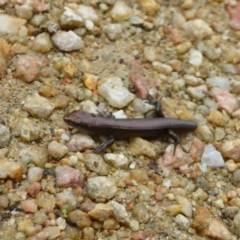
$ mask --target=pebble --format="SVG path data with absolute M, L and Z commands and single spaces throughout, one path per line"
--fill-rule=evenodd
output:
M 82 27 L 84 23 L 82 17 L 75 13 L 75 11 L 65 6 L 64 11 L 60 18 L 60 24 L 63 29 L 72 29 Z
M 138 137 L 134 138 L 131 138 L 130 141 L 129 146 L 131 151 L 135 156 L 139 156 L 143 155 L 153 159 L 156 158 L 157 154 L 157 150 L 155 145 L 148 141 Z
M 72 31 L 64 32 L 66 31 L 58 31 L 52 36 L 52 40 L 55 46 L 56 45 L 60 50 L 68 52 L 79 50 L 82 48 L 83 48 L 84 44 L 80 36 L 79 36 L 75 33 Z
M 229 172 L 233 172 L 237 169 L 238 165 L 235 163 L 233 159 L 231 159 L 227 161 L 226 161 L 225 165 L 226 163 L 226 167 L 228 171 Z
M 8 178 L 8 177 L 17 181 L 20 181 L 22 178 L 23 173 L 23 169 L 20 163 L 13 161 L 10 160 L 6 158 L 0 158 L 0 179 L 4 179 Z
M 18 6 L 17 5 L 16 12 L 16 13 L 18 17 L 23 19 L 30 20 L 32 18 L 33 14 L 33 9 L 30 5 L 26 4 Z
M 54 226 L 50 226 L 43 228 L 42 232 L 43 230 L 43 232 L 48 234 L 48 239 L 57 239 L 60 235 L 60 229 L 58 227 Z
M 27 146 L 23 148 L 18 151 L 18 158 L 23 162 L 27 164 L 33 163 L 34 164 L 38 167 L 43 168 L 46 163 L 47 163 L 48 159 L 48 155 L 46 150 L 45 147 L 41 147 L 34 145 L 32 146 Z
M 140 184 L 147 184 L 149 182 L 149 178 L 147 173 L 145 169 L 140 169 L 140 168 L 138 169 L 134 169 L 130 171 L 130 178 Z
M 212 142 L 214 138 L 213 132 L 210 130 L 209 126 L 205 125 L 199 125 L 196 132 L 196 136 L 201 140 L 205 142 Z
M 238 211 L 238 213 L 234 216 L 233 223 L 235 227 L 239 230 L 240 230 L 240 211 Z
M 192 46 L 191 42 L 185 42 L 181 43 L 176 46 L 176 50 L 179 55 L 182 55 L 188 52 L 192 47 Z
M 157 56 L 155 47 L 150 46 L 146 46 L 144 49 L 144 56 L 147 61 L 152 62 L 156 60 Z
M 75 195 L 74 197 L 72 190 L 68 188 L 56 194 L 56 203 L 59 208 L 63 209 L 63 208 L 67 210 L 68 212 L 73 210 L 76 209 L 77 203 L 77 199 Z
M 56 178 L 56 185 L 60 187 L 67 187 L 71 186 L 74 187 L 78 186 L 83 187 L 85 182 L 85 178 L 84 176 L 79 170 L 65 165 L 66 166 L 57 166 L 55 170 Z
M 129 223 L 130 219 L 129 213 L 127 211 L 124 205 L 121 204 L 115 201 L 109 201 L 108 203 L 111 207 L 112 205 L 113 211 L 113 215 L 115 219 L 119 222 L 124 223 Z
M 37 234 L 42 229 L 41 226 L 37 225 L 34 226 L 34 225 L 30 219 L 26 219 L 21 221 L 19 221 L 17 226 L 17 230 L 24 233 L 28 236 L 33 236 Z
M 35 213 L 37 210 L 37 205 L 35 199 L 26 199 L 28 200 L 21 201 L 21 207 L 24 212 L 33 213 Z
M 188 60 L 189 64 L 190 64 L 194 66 L 197 66 L 198 67 L 202 65 L 203 61 L 203 56 L 201 52 L 195 49 L 190 49 L 189 53 L 190 57 L 189 58 L 189 62 Z
M 118 169 L 119 168 L 123 169 L 127 169 L 129 164 L 129 160 L 125 155 L 121 154 L 106 153 L 103 157 L 104 157 L 104 161 L 114 167 Z
M 182 214 L 178 214 L 174 219 L 174 220 L 178 225 L 180 229 L 188 229 L 190 224 L 189 220 L 183 215 Z
M 113 41 L 119 39 L 121 37 L 122 33 L 122 28 L 121 24 L 115 24 L 111 23 L 113 24 L 108 24 L 103 27 L 103 31 L 107 36 L 109 39 Z
M 138 1 L 140 4 L 143 10 L 144 11 L 149 14 L 150 14 L 150 15 L 155 13 L 159 8 L 160 7 L 158 3 L 154 0 L 138 0 Z
M 92 171 L 96 173 L 101 176 L 104 176 L 109 174 L 109 167 L 104 161 L 101 155 L 95 154 L 87 154 L 85 158 L 85 163 L 87 168 Z
M 213 89 L 212 92 L 213 95 L 219 109 L 223 109 L 224 110 L 229 114 L 233 113 L 239 106 L 239 102 L 237 98 L 230 93 L 224 90 L 217 89 Z
M 4 195 L 0 195 L 0 207 L 4 209 L 7 208 L 8 208 L 9 202 L 9 201 L 8 197 Z
M 228 140 L 223 142 L 220 150 L 224 158 L 231 159 L 232 159 L 236 162 L 240 162 L 240 147 L 239 149 L 240 143 L 240 139 L 235 139 L 237 140 Z
M 133 215 L 139 223 L 145 223 L 149 221 L 150 217 L 147 205 L 145 202 L 140 202 L 135 204 L 133 209 L 132 212 Z
M 153 61 L 152 64 L 153 68 L 159 72 L 160 73 L 167 75 L 171 74 L 171 73 L 173 70 L 171 66 L 166 64 L 164 64 L 158 61 Z
M 11 138 L 11 136 L 10 131 L 8 127 L 0 123 L 0 148 L 3 148 L 8 146 L 10 142 Z
M 149 112 L 150 111 L 155 109 L 155 106 L 151 104 L 150 104 L 146 101 L 139 98 L 135 98 L 132 103 L 132 106 L 136 112 L 144 114 Z
M 106 99 L 111 106 L 118 108 L 123 108 L 126 106 L 133 100 L 134 96 L 132 93 L 130 93 L 128 89 L 124 87 L 121 78 L 117 77 L 112 77 L 107 79 L 98 87 L 98 89 L 99 93 Z
M 214 77 L 208 78 L 206 79 L 206 83 L 207 83 L 214 87 L 218 87 L 223 90 L 228 91 L 230 90 L 230 83 L 229 78 L 216 76 Z
M 90 216 L 88 216 L 88 214 L 78 209 L 73 211 L 68 214 L 68 220 L 69 220 L 74 223 L 76 224 L 79 229 L 84 229 L 91 226 L 92 222 L 90 218 Z
M 93 140 L 89 135 L 77 133 L 77 134 L 72 135 L 70 140 L 67 145 L 69 150 L 74 152 L 88 150 L 86 149 L 91 149 L 95 147 L 95 144 Z
M 87 5 L 80 4 L 77 9 L 77 13 L 85 20 L 90 20 L 95 23 L 96 21 L 97 23 L 99 19 L 98 16 L 95 11 L 91 6 L 85 6 Z
M 197 100 L 200 100 L 205 98 L 207 93 L 208 93 L 208 89 L 207 89 L 206 85 L 199 85 L 201 86 L 192 87 L 188 87 L 187 90 L 188 94 L 193 98 Z
M 225 163 L 222 156 L 220 152 L 216 150 L 214 146 L 212 144 L 208 144 L 205 148 L 202 156 L 201 157 L 201 162 L 202 164 L 206 164 L 207 166 L 216 167 L 221 167 L 225 166 Z
M 82 79 L 84 83 L 84 84 L 87 88 L 91 90 L 95 90 L 97 85 L 98 77 L 98 76 L 88 73 L 84 73 L 82 77 Z
M 46 98 L 43 97 L 38 94 L 35 94 L 35 95 L 28 97 L 25 102 L 22 109 L 32 114 L 30 115 L 39 119 L 48 119 L 54 109 L 54 105 Z
M 200 232 L 200 235 L 204 237 L 209 237 L 214 239 L 225 240 L 230 240 L 234 239 L 232 233 L 229 232 L 223 221 L 219 218 L 217 218 L 211 214 L 207 208 L 203 207 L 198 207 L 196 211 L 196 214 L 191 226 L 193 228 Z
M 40 183 L 36 182 L 34 182 L 30 184 L 27 189 L 27 193 L 32 197 L 35 198 L 38 193 L 40 192 L 41 188 L 41 187 Z
M 124 2 L 120 0 L 117 0 L 114 5 L 111 11 L 111 17 L 116 21 L 123 21 L 129 19 L 132 13 L 132 9 Z
M 40 74 L 40 71 L 43 65 L 43 63 L 41 59 L 35 56 L 31 55 L 22 55 L 18 57 L 17 65 L 15 75 L 15 76 L 23 81 L 28 83 L 32 82 L 37 79 L 37 78 Z
M 90 217 L 94 219 L 102 222 L 106 220 L 112 215 L 113 211 L 113 207 L 110 205 L 102 203 L 98 203 L 100 204 L 96 204 L 93 210 L 89 211 L 88 214 Z
M 48 148 L 48 152 L 49 156 L 50 156 L 56 159 L 60 159 L 64 157 L 68 152 L 68 148 L 63 144 L 57 142 L 57 141 L 53 141 L 49 143 Z
M 0 34 L 5 35 L 9 34 L 12 35 L 17 35 L 21 27 L 25 25 L 27 21 L 25 19 L 19 18 L 5 14 L 0 14 L 0 22 L 4 24 L 1 24 L 0 27 Z
M 110 217 L 104 221 L 103 225 L 103 229 L 108 230 L 115 230 L 120 228 L 120 225 L 115 218 L 111 217 Z M 115 240 L 115 239 L 117 240 L 117 236 L 112 235 L 111 238 L 111 239 Z
M 52 211 L 55 207 L 56 203 L 56 199 L 54 195 L 47 192 L 40 191 L 37 195 L 35 199 L 38 206 L 39 207 L 49 211 Z
M 225 126 L 227 121 L 226 120 L 221 112 L 216 110 L 212 110 L 214 111 L 211 111 L 207 119 L 209 122 L 215 126 L 225 127 L 223 126 Z
M 200 19 L 195 19 L 193 20 L 188 21 L 184 24 L 184 28 L 187 35 L 191 38 L 195 40 L 202 40 L 202 39 L 210 37 L 213 33 L 213 32 L 209 25 L 204 20 Z
M 42 179 L 43 175 L 43 169 L 38 167 L 30 167 L 28 170 L 28 179 L 29 183 L 38 182 Z
M 53 47 L 53 45 L 51 41 L 50 35 L 47 33 L 42 33 L 38 35 L 37 35 L 35 39 L 33 41 L 32 46 L 32 50 L 40 53 L 46 53 L 50 51 Z
M 40 124 L 35 121 L 31 119 L 25 118 L 19 118 L 19 119 L 16 124 L 15 128 L 15 132 L 17 136 L 18 136 L 24 141 L 29 142 L 40 139 L 43 137 L 43 132 L 41 127 Z
M 95 200 L 101 200 L 103 201 L 108 200 L 115 196 L 117 192 L 117 187 L 115 181 L 112 177 L 105 177 L 101 176 L 99 177 L 94 177 L 87 180 L 86 189 L 87 192 L 89 196 L 90 197 Z

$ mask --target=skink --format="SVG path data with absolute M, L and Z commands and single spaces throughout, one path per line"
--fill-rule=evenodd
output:
M 193 121 L 183 120 L 171 118 L 165 118 L 160 109 L 160 104 L 156 104 L 156 110 L 157 118 L 149 118 L 127 119 L 118 119 L 96 115 L 88 112 L 82 111 L 74 111 L 64 116 L 64 119 L 67 124 L 75 128 L 77 128 L 88 134 L 102 135 L 106 135 L 110 136 L 110 139 L 99 147 L 94 150 L 95 153 L 99 153 L 114 143 L 116 139 L 120 139 L 139 136 L 140 137 L 152 138 L 157 137 L 163 133 L 168 134 L 170 138 L 174 139 L 174 154 L 177 145 L 180 144 L 180 138 L 172 131 L 174 130 L 188 132 L 194 131 L 197 127 L 197 123 Z

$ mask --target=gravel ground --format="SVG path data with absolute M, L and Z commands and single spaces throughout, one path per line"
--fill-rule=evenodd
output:
M 10 240 L 81 239 L 89 240 L 98 239 L 116 240 L 125 239 L 142 240 L 173 239 L 214 239 L 225 240 L 240 239 L 240 101 L 240 52 L 239 48 L 240 28 L 240 2 L 232 0 L 168 0 L 117 0 L 62 0 L 0 0 L 0 73 L 1 79 L 0 100 L 0 239 Z M 118 140 L 102 154 L 94 154 L 93 149 L 105 141 L 107 136 L 91 136 L 69 126 L 64 122 L 63 117 L 74 110 L 82 110 L 97 114 L 113 115 L 117 118 L 146 118 L 153 117 L 155 107 L 144 100 L 161 98 L 163 114 L 168 117 L 194 121 L 198 123 L 197 131 L 180 133 L 182 146 L 177 147 L 175 156 L 173 144 L 166 136 L 149 140 L 138 137 Z

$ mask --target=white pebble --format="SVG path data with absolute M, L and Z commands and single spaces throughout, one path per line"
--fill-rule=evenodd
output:
M 119 24 L 107 24 L 107 25 L 103 27 L 103 30 L 104 32 L 110 40 L 115 40 L 121 37 L 122 31 L 122 26 Z
M 70 140 L 70 136 L 68 134 L 64 133 L 63 133 L 60 138 L 66 141 L 69 141 Z
M 201 162 L 202 164 L 206 164 L 207 166 L 216 167 L 222 167 L 226 164 L 225 163 L 222 156 L 220 152 L 216 150 L 214 146 L 211 144 L 210 144 L 205 147 L 203 154 L 201 158 Z
M 72 31 L 64 32 L 66 31 L 58 31 L 52 36 L 52 40 L 57 47 L 61 50 L 66 51 L 72 51 L 81 49 L 84 45 L 82 40 L 77 34 Z
M 90 20 L 86 20 L 85 23 L 85 28 L 90 31 L 94 28 L 94 23 Z
M 229 79 L 225 77 L 220 77 L 216 76 L 214 77 L 208 78 L 207 77 L 206 82 L 209 84 L 215 87 L 218 87 L 222 89 L 222 90 L 229 91 L 230 89 L 230 84 Z
M 111 106 L 118 108 L 122 108 L 126 106 L 132 101 L 134 97 L 133 95 L 128 89 L 123 86 L 123 83 L 121 79 L 117 77 L 110 77 L 112 78 L 108 78 L 102 85 L 101 84 L 98 88 L 99 93 L 108 101 Z
M 30 167 L 28 171 L 28 180 L 30 183 L 35 182 L 37 182 L 41 180 L 43 175 L 43 169 L 38 167 Z
M 190 49 L 189 53 L 190 55 L 189 63 L 194 66 L 198 66 L 202 65 L 203 57 L 202 53 L 199 51 L 195 49 Z
M 98 21 L 98 17 L 95 11 L 92 7 L 83 5 L 82 4 L 80 5 L 79 6 L 77 10 L 77 13 L 85 20 L 90 20 L 94 22 L 97 22 Z
M 120 111 L 117 111 L 112 114 L 115 118 L 119 118 L 123 119 L 127 118 L 127 117 L 123 110 L 118 110 Z
M 113 7 L 111 13 L 111 17 L 116 21 L 121 21 L 129 19 L 132 13 L 132 9 L 124 2 L 120 0 L 121 1 L 116 1 L 116 2 Z

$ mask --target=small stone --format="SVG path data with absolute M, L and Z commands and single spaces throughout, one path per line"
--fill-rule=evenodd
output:
M 67 29 L 71 29 L 78 28 L 82 26 L 83 26 L 83 21 L 82 17 L 77 14 L 71 9 L 67 7 L 64 7 L 64 11 L 60 18 L 60 24 L 62 28 Z
M 113 7 L 111 11 L 111 17 L 116 21 L 121 21 L 129 19 L 132 13 L 132 9 L 123 1 L 119 0 L 117 0 Z
M 216 208 L 223 209 L 225 206 L 222 199 L 217 199 L 219 200 L 213 201 L 213 204 Z
M 171 74 L 171 73 L 173 70 L 171 66 L 166 64 L 160 63 L 162 62 L 154 61 L 152 64 L 153 68 L 159 72 L 160 73 L 167 75 Z
M 104 160 L 109 164 L 115 167 L 116 168 L 120 168 L 125 169 L 127 168 L 129 164 L 129 160 L 125 155 L 121 154 L 106 153 L 105 155 L 104 153 Z
M 195 49 L 190 49 L 189 54 L 190 54 L 189 63 L 194 66 L 197 66 L 198 67 L 202 65 L 203 60 L 203 56 L 201 52 Z
M 188 229 L 190 224 L 189 220 L 183 215 L 182 214 L 178 214 L 174 219 L 174 220 L 178 225 L 180 229 Z
M 221 90 L 217 88 L 216 88 L 212 90 L 212 93 L 219 109 L 221 109 L 225 110 L 228 114 L 232 114 L 237 108 L 238 110 L 239 105 L 239 101 L 238 100 L 235 96 L 228 92 L 224 90 Z
M 20 118 L 16 124 L 15 129 L 16 134 L 24 141 L 29 142 L 40 139 L 44 136 L 43 135 L 42 129 L 39 123 L 36 123 L 34 120 L 26 118 Z
M 106 177 L 100 176 L 102 177 L 95 177 L 88 179 L 86 187 L 86 190 L 90 198 L 91 197 L 93 199 L 101 199 L 106 200 L 110 199 L 116 195 L 117 191 L 117 187 L 114 179 L 110 177 Z
M 87 156 L 86 154 L 85 161 L 86 167 L 90 170 L 97 173 L 97 174 L 101 176 L 108 175 L 109 171 L 109 167 L 104 161 L 101 155 L 95 154 L 88 154 Z
M 139 98 L 135 98 L 132 103 L 132 107 L 133 107 L 135 111 L 143 114 L 148 113 L 150 111 L 154 110 L 155 108 L 155 106 L 151 104 L 147 103 L 147 101 L 145 101 Z
M 207 119 L 209 119 L 207 120 L 215 126 L 219 126 L 221 127 L 225 126 L 226 122 L 224 118 L 224 117 L 220 111 L 214 110 L 212 111 L 211 111 Z
M 87 149 L 91 149 L 95 147 L 95 144 L 93 140 L 89 135 L 83 134 L 74 134 L 71 138 L 67 145 L 70 152 L 71 151 L 75 152 L 79 151 L 83 151 Z
M 233 161 L 235 160 L 231 159 L 226 162 L 226 167 L 229 173 L 230 172 L 234 172 L 237 168 L 237 164 Z
M 198 188 L 195 192 L 192 193 L 192 197 L 195 201 L 200 200 L 204 201 L 208 199 L 208 195 L 205 191 L 204 192 L 202 188 Z
M 23 110 L 27 111 L 28 112 L 33 116 L 37 118 L 39 118 L 48 119 L 54 109 L 54 105 L 47 99 L 37 94 L 34 95 L 29 97 L 28 97 L 26 101 L 23 106 Z
M 30 20 L 32 18 L 33 14 L 33 9 L 30 5 L 26 4 L 22 5 L 16 7 L 16 12 L 17 16 L 23 19 Z
M 137 183 L 142 184 L 147 184 L 149 180 L 148 174 L 147 173 L 145 169 L 134 169 L 130 171 L 130 178 L 136 181 Z
M 144 49 L 144 55 L 145 59 L 149 61 L 150 62 L 152 62 L 156 60 L 157 56 L 155 47 L 150 46 L 146 46 Z
M 107 36 L 110 40 L 116 40 L 120 38 L 122 34 L 122 26 L 120 24 L 116 24 L 113 23 L 109 24 L 108 24 L 103 27 L 103 31 Z
M 206 85 L 199 85 L 201 86 L 192 87 L 188 87 L 187 90 L 188 94 L 193 98 L 197 100 L 200 100 L 206 98 L 206 94 L 208 93 L 208 89 L 207 89 Z
M 16 36 L 21 27 L 25 25 L 27 21 L 25 19 L 19 18 L 5 14 L 0 14 L 0 21 L 2 24 L 0 26 L 0 34 L 5 35 L 11 34 Z
M 28 170 L 28 180 L 30 183 L 37 182 L 41 180 L 43 176 L 43 169 L 38 167 L 30 167 Z
M 68 216 L 68 220 L 69 220 L 74 223 L 76 224 L 79 229 L 83 229 L 87 227 L 91 226 L 92 222 L 90 218 L 87 213 L 84 212 L 80 210 L 75 210 L 71 212 L 70 212 Z
M 208 142 L 212 142 L 214 140 L 214 136 L 213 133 L 210 128 L 206 125 L 199 125 L 196 131 L 196 136 L 203 141 Z
M 99 78 L 95 75 L 88 73 L 84 73 L 82 77 L 84 84 L 87 88 L 91 90 L 95 90 L 96 88 L 97 83 L 98 79 Z
M 39 226 L 34 226 L 33 222 L 29 219 L 24 219 L 26 220 L 19 221 L 18 224 L 17 230 L 24 233 L 28 236 L 35 236 L 40 230 L 41 232 L 41 226 L 37 225 Z
M 77 9 L 77 13 L 85 20 L 90 20 L 95 23 L 96 21 L 97 23 L 99 19 L 98 16 L 95 11 L 91 6 L 87 6 L 82 4 L 81 3 Z
M 0 207 L 5 209 L 6 208 L 7 208 L 9 204 L 9 200 L 7 196 L 3 195 L 0 195 Z
M 89 211 L 88 214 L 91 218 L 98 220 L 102 222 L 109 218 L 112 215 L 113 211 L 113 207 L 110 205 L 105 204 L 101 203 L 97 204 L 96 204 L 93 210 Z
M 132 93 L 130 93 L 128 89 L 123 86 L 123 83 L 121 79 L 117 77 L 112 77 L 105 80 L 98 88 L 99 93 L 108 101 L 111 106 L 118 108 L 122 108 L 126 106 L 132 101 L 134 97 Z
M 117 203 L 119 202 L 114 201 L 111 201 L 107 203 L 113 207 L 113 215 L 118 222 L 125 223 L 129 223 L 130 220 L 129 215 L 124 205 Z
M 215 77 L 208 78 L 207 77 L 206 82 L 212 86 L 221 88 L 222 90 L 229 91 L 230 89 L 230 82 L 228 78 L 224 77 L 215 76 Z
M 210 213 L 205 207 L 198 207 L 196 211 L 196 214 L 194 219 L 191 225 L 191 227 L 199 231 L 201 236 L 208 237 L 215 239 L 224 240 L 231 240 L 235 237 L 229 231 L 222 220 L 219 218 L 217 218 Z
M 22 178 L 23 173 L 23 169 L 21 165 L 17 162 L 9 160 L 6 158 L 0 158 L 0 179 L 7 179 L 5 178 L 9 177 L 17 181 L 20 181 Z
M 2 148 L 7 147 L 10 142 L 11 136 L 9 128 L 0 123 L 0 148 Z
M 28 199 L 26 200 L 25 200 L 21 202 L 21 206 L 22 210 L 26 213 L 35 213 L 37 210 L 37 205 L 35 200 L 33 199 Z
M 160 7 L 158 3 L 154 0 L 138 0 L 138 1 L 140 4 L 142 8 L 146 13 L 150 14 L 154 14 L 159 8 Z
M 68 152 L 68 148 L 64 145 L 60 143 L 59 143 L 56 141 L 51 141 L 53 142 L 49 143 L 48 148 L 48 154 L 52 157 L 56 159 L 60 159 L 64 157 Z
M 38 193 L 35 199 L 36 199 L 36 202 L 38 206 L 39 207 L 49 211 L 53 211 L 53 210 L 55 207 L 56 203 L 56 199 L 54 195 L 47 192 L 44 192 L 42 191 Z
M 50 51 L 53 47 L 53 45 L 51 41 L 50 36 L 48 33 L 44 32 L 45 33 L 42 33 L 38 35 L 37 35 L 32 44 L 32 50 L 38 52 L 42 53 L 46 53 Z
M 61 233 L 59 228 L 55 226 L 50 226 L 43 228 L 42 232 L 43 230 L 43 232 L 48 234 L 48 238 L 51 239 L 55 239 L 59 238 L 60 234 Z
M 133 215 L 139 223 L 147 223 L 149 221 L 150 217 L 149 213 L 148 212 L 148 208 L 146 204 L 147 203 L 141 202 L 140 202 L 136 204 L 133 209 L 132 213 Z
M 201 158 L 201 162 L 202 164 L 206 164 L 207 166 L 216 167 L 222 167 L 226 164 L 225 163 L 222 156 L 220 152 L 215 149 L 215 148 L 212 144 L 208 144 L 205 148 L 203 154 Z
M 35 80 L 39 76 L 42 65 L 43 67 L 43 63 L 38 57 L 34 56 L 26 55 L 22 55 L 18 58 L 15 76 L 20 79 L 28 83 L 29 83 Z
M 222 143 L 221 148 L 221 152 L 223 156 L 223 157 L 227 158 L 232 159 L 237 162 L 240 162 L 240 139 L 235 139 L 237 140 L 228 140 Z
M 185 31 L 189 37 L 193 38 L 194 39 L 200 39 L 200 40 L 211 36 L 213 33 L 212 29 L 209 27 L 208 23 L 207 23 L 201 19 L 193 19 L 195 20 L 191 20 L 185 23 L 184 27 Z
M 48 159 L 48 155 L 46 149 L 43 147 L 39 147 L 35 145 L 27 147 L 26 147 L 20 150 L 19 151 L 18 156 L 20 160 L 27 164 L 32 163 L 36 165 L 37 166 L 42 168 L 47 163 Z
M 72 51 L 79 50 L 84 47 L 82 46 L 84 45 L 82 39 L 76 34 L 72 31 L 64 32 L 66 31 L 58 31 L 52 36 L 52 40 L 53 42 L 60 50 L 69 52 Z
M 60 166 L 56 167 L 55 171 L 56 177 L 56 185 L 60 187 L 78 186 L 83 187 L 85 182 L 85 180 L 84 176 L 79 170 L 65 165 L 66 166 Z
M 185 42 L 181 43 L 176 46 L 176 50 L 179 55 L 181 55 L 187 53 L 192 47 L 192 46 L 191 42 Z
M 103 228 L 106 230 L 115 230 L 120 228 L 120 225 L 115 218 L 111 217 L 107 219 L 106 219 L 103 224 Z M 112 239 L 114 239 L 113 237 Z
M 38 193 L 40 192 L 41 188 L 41 187 L 40 183 L 37 182 L 33 182 L 33 183 L 29 185 L 27 189 L 27 193 L 32 197 L 35 198 Z
M 182 212 L 185 216 L 189 217 L 192 217 L 192 205 L 190 201 L 186 198 L 180 195 L 176 195 L 175 200 L 176 198 L 176 201 L 180 204 L 181 208 L 181 214 Z
M 77 203 L 77 199 L 73 194 L 72 190 L 71 190 L 68 188 L 56 194 L 56 202 L 57 206 L 61 209 L 66 209 L 68 212 L 73 210 L 76 209 Z
M 155 146 L 155 145 L 148 141 L 138 137 L 134 138 L 131 138 L 130 141 L 130 149 L 133 154 L 137 156 L 141 156 L 142 155 L 146 156 L 150 158 L 155 158 L 157 154 L 157 150 Z
M 240 211 L 238 211 L 238 213 L 234 216 L 233 223 L 235 227 L 239 230 L 240 230 Z

